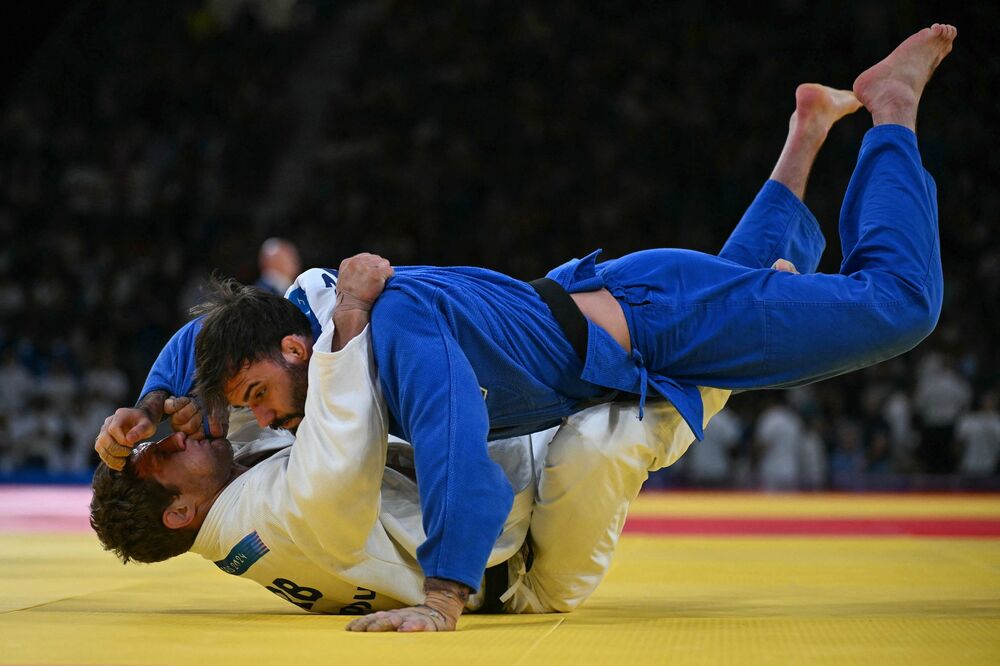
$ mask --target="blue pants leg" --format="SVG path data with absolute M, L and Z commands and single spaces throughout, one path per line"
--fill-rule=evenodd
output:
M 748 208 L 724 245 L 718 256 L 751 268 L 769 268 L 779 258 L 791 261 L 802 274 L 815 272 L 825 247 L 825 240 L 817 222 L 811 212 L 787 187 L 776 181 L 768 180 Z
M 913 347 L 933 329 L 940 311 L 943 283 L 939 252 L 934 182 L 922 167 L 914 133 L 900 126 L 880 126 L 869 131 L 863 142 L 858 162 L 844 201 L 840 223 L 844 260 L 840 274 L 795 275 L 767 269 L 754 269 L 726 259 L 689 251 L 668 249 L 639 252 L 602 264 L 599 269 L 605 283 L 625 307 L 633 342 L 649 371 L 693 384 L 731 388 L 764 388 L 796 386 L 847 372 L 893 357 Z

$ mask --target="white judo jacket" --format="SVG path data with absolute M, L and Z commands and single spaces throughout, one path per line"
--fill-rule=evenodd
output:
M 317 340 L 309 366 L 310 386 L 345 387 L 339 391 L 308 391 L 305 413 L 292 447 L 287 447 L 243 473 L 224 489 L 207 515 L 192 549 L 226 572 L 256 581 L 304 610 L 328 613 L 361 613 L 423 602 L 423 577 L 415 558 L 416 548 L 424 540 L 416 485 L 408 476 L 386 467 L 387 435 L 385 410 L 371 356 L 370 337 L 366 330 L 339 352 L 331 354 L 332 327 Z M 527 532 L 534 495 L 531 443 L 542 441 L 538 435 L 504 441 L 496 456 L 519 492 L 509 519 L 490 559 L 490 565 L 506 561 L 520 548 Z M 282 433 L 261 432 L 262 439 L 287 443 Z

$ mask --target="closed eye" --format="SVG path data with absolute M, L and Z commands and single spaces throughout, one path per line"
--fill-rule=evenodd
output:
M 255 389 L 264 390 L 260 383 L 255 381 L 248 385 L 245 390 L 243 395 L 242 404 L 240 405 L 232 405 L 237 407 L 248 406 L 251 399 L 251 395 Z M 258 391 L 259 395 L 254 396 L 255 401 L 262 394 Z

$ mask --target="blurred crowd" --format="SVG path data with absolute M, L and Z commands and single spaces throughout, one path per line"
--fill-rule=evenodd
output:
M 782 144 L 795 85 L 808 79 L 843 86 L 919 25 L 948 16 L 924 17 L 921 3 L 847 8 L 784 0 L 739 15 L 717 16 L 700 3 L 471 2 L 430 7 L 404 2 L 194 0 L 146 5 L 116 1 L 79 3 L 42 44 L 0 110 L 0 480 L 22 475 L 85 476 L 92 466 L 91 442 L 113 408 L 132 403 L 159 348 L 186 317 L 212 269 L 248 282 L 269 280 L 262 241 L 276 235 L 297 243 L 303 266 L 334 265 L 353 252 L 375 251 L 397 263 L 476 264 L 531 280 L 565 259 L 603 247 L 609 257 L 650 246 L 681 246 L 715 253 L 767 175 Z M 988 147 L 998 112 L 991 100 L 1000 62 L 980 51 L 971 31 L 930 87 L 921 114 L 921 146 L 926 165 L 938 180 L 947 294 L 939 330 L 914 352 L 869 370 L 790 392 L 753 392 L 736 396 L 684 459 L 653 483 L 777 489 L 987 487 L 998 478 L 1000 423 L 997 407 L 1000 325 L 1000 241 L 992 215 L 1000 206 L 1000 156 Z M 866 121 L 861 112 L 833 130 L 805 198 L 830 240 L 822 270 L 837 271 L 836 212 Z M 975 23 L 996 24 L 1000 10 L 980 2 Z
M 758 488 L 768 490 L 915 490 L 996 489 L 1000 466 L 1000 414 L 996 389 L 977 392 L 957 361 L 946 353 L 932 351 L 876 366 L 847 377 L 788 391 L 739 395 L 711 422 L 704 441 L 694 444 L 682 459 L 651 484 L 702 487 Z

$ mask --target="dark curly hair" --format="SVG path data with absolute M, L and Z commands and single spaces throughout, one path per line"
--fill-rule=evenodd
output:
M 192 314 L 203 316 L 202 328 L 197 336 L 195 345 L 196 375 L 195 391 L 210 414 L 220 414 L 228 408 L 224 390 L 225 384 L 246 365 L 268 358 L 284 363 L 281 353 L 281 340 L 288 335 L 300 335 L 309 339 L 312 335 L 310 322 L 298 307 L 284 298 L 255 287 L 243 285 L 235 280 L 212 278 L 207 301 L 191 309 Z
M 129 461 L 121 472 L 113 470 L 103 463 L 98 465 L 92 480 L 93 495 L 90 505 L 90 523 L 105 550 L 113 551 L 125 564 L 131 561 L 151 563 L 165 560 L 191 550 L 198 530 L 168 528 L 162 521 L 163 512 L 178 494 L 178 489 L 166 487 L 154 480 L 139 478 Z

